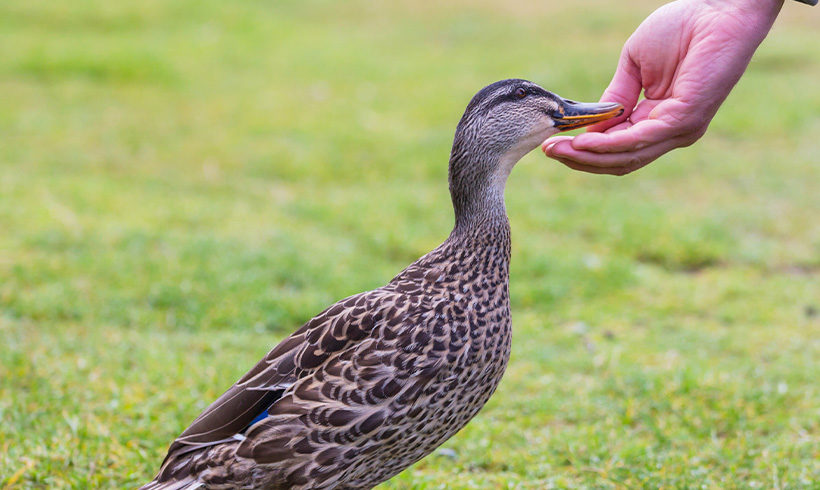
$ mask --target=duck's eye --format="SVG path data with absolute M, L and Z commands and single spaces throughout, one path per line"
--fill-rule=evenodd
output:
M 527 94 L 526 90 L 520 87 L 516 89 L 514 93 L 515 97 L 519 99 L 523 99 Z

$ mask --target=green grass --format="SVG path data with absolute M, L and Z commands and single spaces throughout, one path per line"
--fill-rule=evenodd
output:
M 452 220 L 446 181 L 446 163 L 454 127 L 472 93 L 500 77 L 523 76 L 572 99 L 595 100 L 608 82 L 622 43 L 656 2 L 458 2 L 283 1 L 61 2 L 11 0 L 0 3 L 0 404 L 0 488 L 123 488 L 136 486 L 154 474 L 170 441 L 207 405 L 282 337 L 337 298 L 378 286 L 447 236 Z M 383 488 L 818 488 L 820 477 L 820 147 L 820 52 L 817 48 L 818 11 L 791 2 L 703 140 L 623 179 L 575 173 L 535 153 L 525 158 L 510 178 L 506 200 L 513 230 L 512 298 L 514 338 L 511 364 L 498 392 L 477 418 L 439 451 L 388 483 Z

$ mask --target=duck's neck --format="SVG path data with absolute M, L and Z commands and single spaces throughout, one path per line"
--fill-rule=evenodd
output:
M 451 197 L 455 214 L 455 226 L 448 240 L 462 242 L 471 248 L 491 247 L 506 250 L 508 255 L 510 240 L 510 229 L 504 202 L 504 192 L 506 181 L 513 164 L 497 159 L 486 158 L 482 161 L 469 161 L 469 155 L 464 155 L 459 158 L 455 156 L 451 158 L 449 176 Z
M 496 277 L 495 285 L 506 291 L 509 272 L 510 248 L 510 229 L 503 200 L 505 175 L 503 179 L 492 178 L 480 170 L 498 166 L 458 160 L 451 157 L 450 166 L 450 190 L 456 217 L 455 225 L 450 235 L 443 243 L 411 265 L 394 278 L 392 283 L 419 276 L 424 278 L 427 270 L 441 270 L 463 281 L 465 277 Z

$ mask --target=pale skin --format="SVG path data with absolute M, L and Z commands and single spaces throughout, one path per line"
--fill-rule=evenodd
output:
M 573 169 L 598 174 L 624 175 L 643 167 L 673 149 L 688 146 L 702 137 L 715 114 L 745 70 L 756 49 L 768 33 L 783 4 L 783 0 L 678 0 L 663 6 L 650 15 L 625 43 L 614 77 L 602 96 L 600 101 L 621 103 L 625 109 L 623 116 L 588 127 L 588 132 L 575 136 L 556 136 L 548 139 L 541 145 L 544 153 Z M 638 102 L 642 90 L 645 98 Z

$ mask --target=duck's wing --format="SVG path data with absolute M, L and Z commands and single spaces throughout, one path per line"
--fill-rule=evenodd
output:
M 333 354 L 365 338 L 380 320 L 381 313 L 372 314 L 373 302 L 381 303 L 382 299 L 376 290 L 352 296 L 336 303 L 318 315 L 276 346 L 254 367 L 200 414 L 195 420 L 171 445 L 160 471 L 160 478 L 166 476 L 173 462 L 181 456 L 201 448 L 241 438 L 236 436 L 250 425 L 264 410 L 278 399 L 296 381 L 319 366 Z
M 181 480 L 208 471 L 212 478 L 227 482 L 250 477 L 261 464 L 267 467 L 268 476 L 285 485 L 331 484 L 348 474 L 369 470 L 359 467 L 363 455 L 383 450 L 421 418 L 435 391 L 447 388 L 439 383 L 450 357 L 461 355 L 466 345 L 455 346 L 447 341 L 441 312 L 446 300 L 431 301 L 419 288 L 406 287 L 374 290 L 342 300 L 319 315 L 282 342 L 196 419 L 171 446 L 156 481 Z
M 403 461 L 408 465 L 414 460 L 405 453 L 415 449 L 412 427 L 427 416 L 428 405 L 439 388 L 435 383 L 446 369 L 445 342 L 437 342 L 440 350 L 434 349 L 435 342 L 419 324 L 419 316 L 412 314 L 408 316 L 396 316 L 397 322 L 391 326 L 389 320 L 371 336 L 333 355 L 310 375 L 302 378 L 268 409 L 268 416 L 250 427 L 235 453 L 240 459 L 277 469 L 277 482 L 288 488 L 331 488 L 343 481 L 352 488 L 366 488 L 355 484 L 357 479 L 374 471 L 382 471 L 379 461 Z

